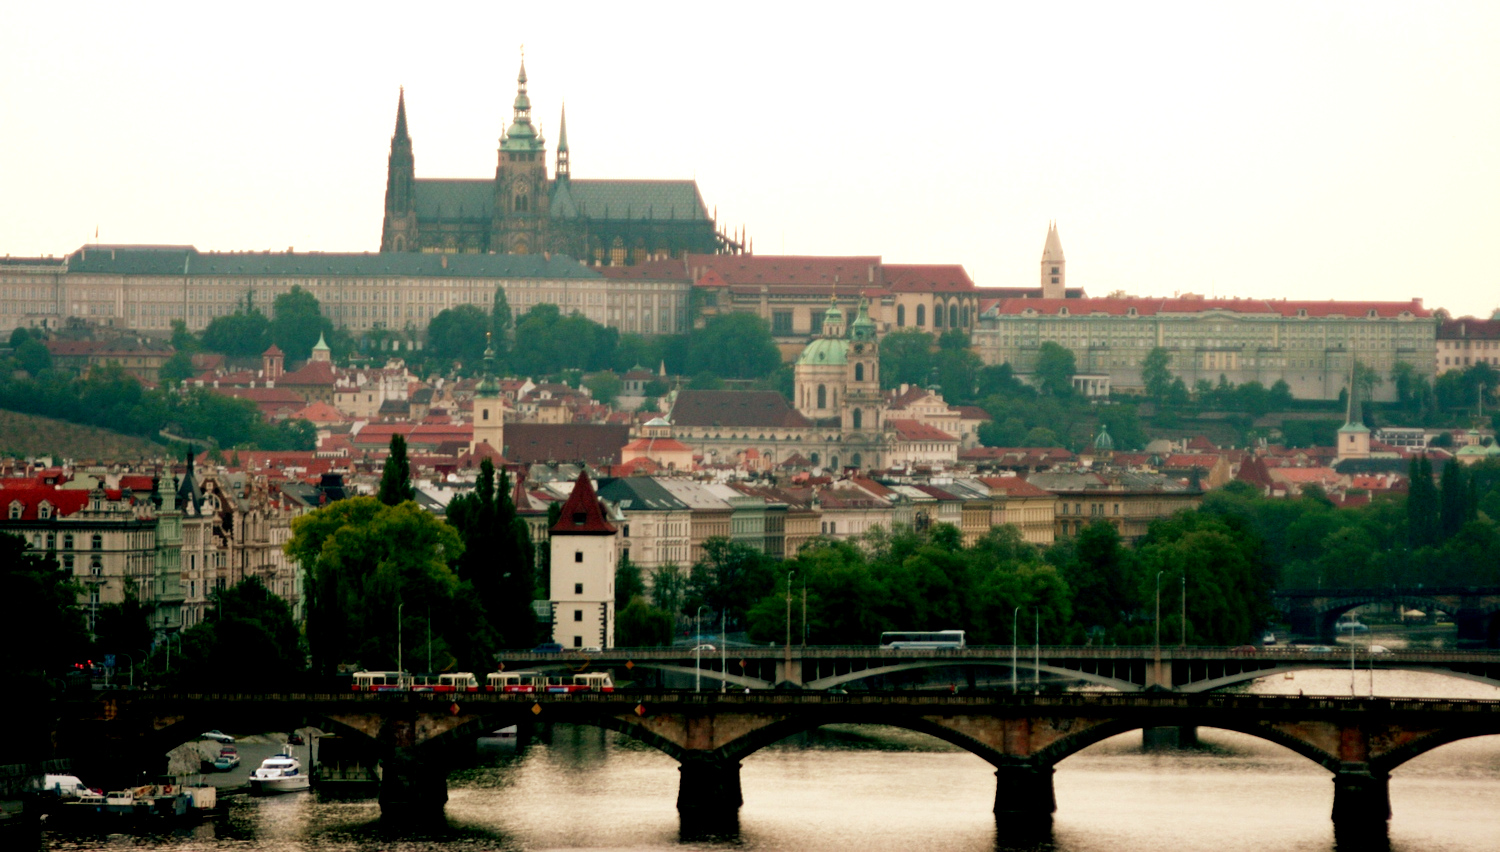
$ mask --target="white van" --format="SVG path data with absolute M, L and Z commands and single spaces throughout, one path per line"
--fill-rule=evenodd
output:
M 44 778 L 44 792 L 65 799 L 76 798 L 91 792 L 78 777 L 70 775 L 62 775 L 46 774 Z

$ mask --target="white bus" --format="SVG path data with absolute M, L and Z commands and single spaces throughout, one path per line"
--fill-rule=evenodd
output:
M 893 631 L 881 633 L 880 644 L 883 649 L 906 650 L 964 649 L 965 645 L 965 631 L 957 630 L 946 630 L 942 631 Z

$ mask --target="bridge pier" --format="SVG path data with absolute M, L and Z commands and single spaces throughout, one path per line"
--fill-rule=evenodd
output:
M 1364 825 L 1383 824 L 1391 817 L 1387 776 L 1377 776 L 1370 771 L 1368 764 L 1345 762 L 1334 776 L 1335 791 L 1332 816 L 1333 822 L 1349 825 Z
M 1476 600 L 1466 595 L 1453 619 L 1457 630 L 1456 643 L 1459 649 L 1475 649 L 1484 648 L 1488 643 L 1488 619 Z
M 383 817 L 404 820 L 421 820 L 441 818 L 447 800 L 446 769 L 431 761 L 420 758 L 410 748 L 399 748 L 387 753 L 381 764 L 382 772 L 379 791 L 379 803 Z
M 712 822 L 734 817 L 743 802 L 740 780 L 740 762 L 730 759 L 706 754 L 688 753 L 682 760 L 680 767 L 680 781 L 677 808 L 684 819 L 699 822 Z
M 1054 768 L 1050 765 L 1041 765 L 1031 762 L 1020 762 L 996 767 L 997 788 L 994 811 L 997 815 L 1026 819 L 1049 818 L 1056 810 L 1053 782 Z

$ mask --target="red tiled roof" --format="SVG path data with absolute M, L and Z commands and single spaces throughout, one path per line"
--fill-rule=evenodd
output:
M 613 535 L 617 529 L 605 519 L 604 511 L 586 471 L 581 470 L 568 499 L 563 505 L 558 520 L 550 529 L 551 535 Z
M 121 476 L 119 482 L 119 486 L 122 490 L 128 488 L 135 492 L 149 492 L 153 490 L 155 484 L 152 476 L 145 475 L 130 474 Z
M 284 374 L 277 381 L 279 385 L 306 386 L 332 386 L 335 382 L 335 374 L 333 365 L 326 361 L 309 361 L 296 371 Z
M 1455 320 L 1449 320 L 1441 322 L 1436 336 L 1437 340 L 1477 339 L 1488 340 L 1500 339 L 1500 319 L 1481 320 L 1470 317 L 1466 317 Z
M 1216 455 L 1192 454 L 1173 454 L 1164 459 L 1162 467 L 1173 469 L 1195 468 L 1210 469 L 1220 461 L 1220 457 Z
M 681 427 L 719 427 L 804 428 L 813 424 L 790 406 L 780 394 L 774 391 L 685 390 L 679 393 L 671 413 L 671 421 Z
M 883 267 L 888 288 L 894 292 L 969 292 L 977 289 L 962 265 L 902 265 L 890 264 Z
M 793 256 L 771 255 L 705 255 L 693 254 L 687 256 L 686 264 L 696 280 L 696 286 L 708 286 L 703 280 L 704 274 L 712 271 L 731 284 L 765 284 L 779 289 L 784 286 L 817 285 L 826 293 L 836 278 L 839 291 L 846 295 L 857 295 L 860 290 L 885 287 L 880 256 Z
M 623 449 L 630 450 L 648 452 L 654 451 L 671 452 L 677 451 L 690 452 L 691 448 L 673 438 L 637 438 L 626 445 Z
M 1052 497 L 1051 492 L 1046 491 L 1018 477 L 980 477 L 979 481 L 995 492 L 1000 492 L 1011 497 Z
M 957 442 L 958 439 L 941 430 L 916 420 L 900 419 L 892 419 L 887 422 L 896 432 L 898 440 L 909 441 Z
M 11 505 L 17 502 L 22 503 L 22 512 L 19 520 L 39 520 L 39 506 L 45 501 L 51 506 L 54 517 L 64 517 L 75 513 L 87 505 L 89 492 L 83 489 L 61 489 L 35 483 L 20 484 L 9 481 L 0 486 L 0 518 L 11 519 Z
M 515 423 L 506 425 L 504 439 L 508 456 L 512 461 L 529 464 L 549 461 L 566 462 L 580 462 L 596 465 L 614 465 L 621 461 L 621 449 L 629 440 L 629 427 L 620 425 Z
M 1372 312 L 1379 318 L 1395 318 L 1405 313 L 1413 317 L 1424 318 L 1431 316 L 1431 312 L 1422 307 L 1420 298 L 1405 302 L 1351 301 L 1298 301 L 1246 299 L 1206 299 L 1194 297 L 1164 298 L 1122 298 L 1039 299 L 1025 298 L 1003 299 L 995 309 L 999 314 L 1019 315 L 1029 311 L 1045 315 L 1058 315 L 1064 310 L 1071 316 L 1099 314 L 1124 317 L 1133 309 L 1137 315 L 1146 316 L 1169 313 L 1199 313 L 1215 310 L 1245 314 L 1321 317 L 1333 316 L 1366 317 Z
M 991 421 L 992 417 L 983 408 L 976 406 L 959 406 L 955 408 L 959 413 L 961 418 L 965 420 L 984 421 Z

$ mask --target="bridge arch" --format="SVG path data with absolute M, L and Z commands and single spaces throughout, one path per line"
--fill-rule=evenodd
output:
M 1324 635 L 1332 635 L 1337 620 L 1344 614 L 1358 607 L 1378 603 L 1398 603 L 1405 607 L 1420 608 L 1424 611 L 1439 611 L 1456 620 L 1459 613 L 1459 608 L 1435 598 L 1408 594 L 1383 594 L 1374 593 L 1333 598 L 1318 609 L 1319 626 Z
M 927 661 L 910 661 L 872 668 L 808 681 L 805 685 L 812 689 L 826 689 L 876 676 L 914 670 L 960 666 L 968 668 L 990 668 L 1008 670 L 1012 667 L 1008 662 L 976 661 L 931 660 Z M 1028 660 L 1018 660 L 1015 667 L 1018 672 L 1025 671 L 1028 678 L 1038 671 L 1117 690 L 1123 692 L 1138 692 L 1143 687 L 1126 680 L 1044 664 L 1038 666 Z
M 1500 724 L 1491 723 L 1491 725 L 1453 726 L 1428 733 L 1393 749 L 1371 761 L 1372 772 L 1387 774 L 1409 761 L 1439 747 L 1463 740 L 1483 736 L 1500 735 Z
M 1337 756 L 1317 748 L 1305 741 L 1268 726 L 1249 724 L 1226 724 L 1224 719 L 1201 721 L 1190 714 L 1171 714 L 1171 718 L 1146 722 L 1138 718 L 1109 719 L 1065 737 L 1035 753 L 1034 757 L 1039 764 L 1050 766 L 1108 738 L 1135 730 L 1160 726 L 1211 727 L 1246 734 L 1284 747 L 1316 763 L 1331 772 L 1337 773 L 1342 765 Z
M 142 743 L 143 752 L 149 754 L 160 753 L 165 754 L 180 746 L 201 740 L 201 733 L 212 728 L 227 728 L 231 730 L 288 731 L 310 725 L 324 731 L 365 743 L 373 750 L 378 748 L 378 736 L 332 716 L 295 707 L 268 707 L 259 703 L 250 705 L 248 711 L 238 702 L 225 702 L 221 708 L 210 711 L 197 710 L 172 718 L 169 724 L 154 729 L 145 736 Z

